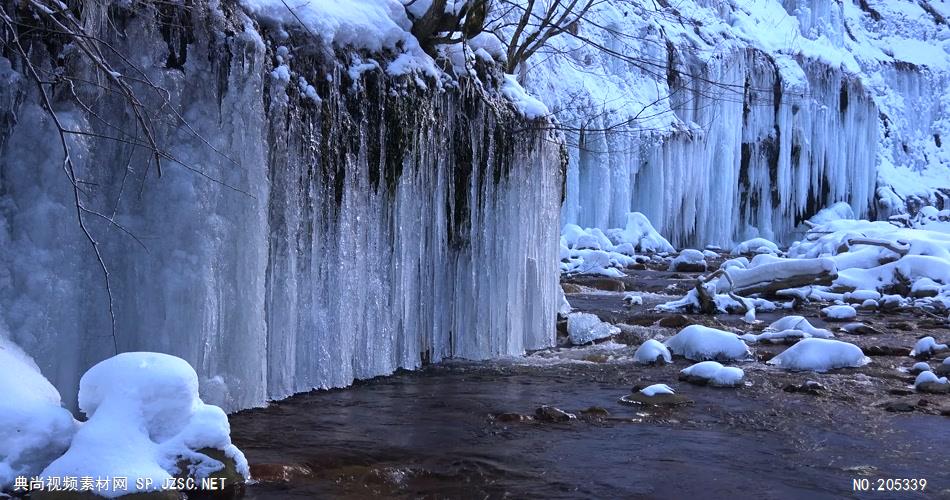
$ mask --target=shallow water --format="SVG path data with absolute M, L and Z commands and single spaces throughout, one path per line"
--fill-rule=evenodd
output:
M 950 490 L 947 468 L 950 463 L 950 420 L 942 416 L 869 411 L 819 397 L 786 393 L 752 377 L 752 387 L 725 390 L 677 383 L 678 392 L 695 401 L 694 405 L 649 411 L 616 402 L 636 384 L 675 381 L 676 366 L 644 369 L 624 363 L 563 363 L 548 365 L 512 362 L 452 363 L 361 383 L 348 389 L 313 392 L 278 402 L 267 408 L 241 412 L 231 417 L 233 439 L 252 463 L 301 466 L 289 481 L 262 482 L 248 487 L 248 498 L 380 497 L 549 498 L 681 498 L 685 497 L 830 498 L 852 495 L 852 479 L 927 478 L 927 498 Z M 544 403 L 575 413 L 594 405 L 610 411 L 606 420 L 582 417 L 570 423 L 502 422 L 492 416 L 510 411 L 530 415 Z M 867 498 L 907 498 L 907 493 L 873 492 Z

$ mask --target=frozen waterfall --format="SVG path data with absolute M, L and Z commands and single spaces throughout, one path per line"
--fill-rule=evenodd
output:
M 72 99 L 56 98 L 56 110 L 66 127 L 93 135 L 69 136 L 85 205 L 104 217 L 87 214 L 85 221 L 100 248 L 112 282 L 117 330 L 113 340 L 105 283 L 91 247 L 80 231 L 57 133 L 20 61 L 0 58 L 0 75 L 7 83 L 0 92 L 0 306 L 2 325 L 64 395 L 75 395 L 80 373 L 114 351 L 158 351 L 182 357 L 196 367 L 204 400 L 234 411 L 312 388 L 331 387 L 449 357 L 479 358 L 520 353 L 553 344 L 557 301 L 558 215 L 562 185 L 562 158 L 558 143 L 539 131 L 511 134 L 525 122 L 475 81 L 440 90 L 364 68 L 354 73 L 360 58 L 270 32 L 239 12 L 195 9 L 186 15 L 172 10 L 159 15 L 181 15 L 159 29 L 148 15 L 119 15 L 116 26 L 102 24 L 100 35 L 136 60 L 145 77 L 170 93 L 168 100 L 142 86 L 149 108 L 173 107 L 156 134 L 174 161 L 165 161 L 161 179 L 147 152 L 122 141 L 96 138 L 136 129 L 132 115 L 114 96 L 79 86 L 79 96 L 93 107 L 83 111 Z M 43 69 L 57 63 L 56 46 L 39 43 L 31 57 Z M 91 79 L 90 68 L 70 68 Z M 288 63 L 301 78 L 289 79 Z M 94 27 L 97 13 L 87 13 Z

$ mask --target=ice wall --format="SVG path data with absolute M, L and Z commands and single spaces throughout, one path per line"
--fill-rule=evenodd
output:
M 486 86 L 473 78 L 440 85 L 423 77 L 391 78 L 356 51 L 333 51 L 306 34 L 261 26 L 233 5 L 185 9 L 157 3 L 135 13 L 117 8 L 84 11 L 84 22 L 126 55 L 161 92 L 137 83 L 147 107 L 159 117 L 155 135 L 168 154 L 160 176 L 148 152 L 120 139 L 137 130 L 130 109 L 115 96 L 80 84 L 77 97 L 58 87 L 54 106 L 67 128 L 89 133 L 68 138 L 84 206 L 104 216 L 85 214 L 84 221 L 100 249 L 111 280 L 117 334 L 113 337 L 103 276 L 89 242 L 82 235 L 57 133 L 16 53 L 0 58 L 0 77 L 11 84 L 0 89 L 0 303 L 14 340 L 33 356 L 45 374 L 65 394 L 75 394 L 79 375 L 92 364 L 119 351 L 151 350 L 177 355 L 189 361 L 199 374 L 203 399 L 234 411 L 315 387 L 331 387 L 449 357 L 481 358 L 518 353 L 552 344 L 557 301 L 557 219 L 561 195 L 562 161 L 557 141 L 529 126 Z M 55 69 L 95 82 L 95 72 L 52 42 L 33 39 L 30 58 L 44 71 Z
M 677 246 L 725 244 L 755 236 L 787 241 L 796 237 L 797 225 L 824 207 L 841 200 L 850 204 L 858 217 L 883 217 L 924 204 L 943 205 L 950 182 L 950 164 L 943 138 L 947 124 L 946 83 L 950 68 L 945 42 L 950 37 L 944 4 L 933 2 L 884 1 L 768 0 L 757 2 L 604 2 L 573 33 L 554 40 L 555 49 L 541 53 L 521 76 L 528 88 L 541 96 L 567 131 L 570 157 L 562 222 L 604 229 L 623 226 L 623 213 L 640 210 Z

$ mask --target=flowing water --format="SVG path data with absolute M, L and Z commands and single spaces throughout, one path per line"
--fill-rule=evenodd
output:
M 829 498 L 852 495 L 852 479 L 868 478 L 873 488 L 877 478 L 927 478 L 926 497 L 949 493 L 950 427 L 946 416 L 890 413 L 866 406 L 861 398 L 839 397 L 831 374 L 818 379 L 829 386 L 830 397 L 785 393 L 777 383 L 806 378 L 747 367 L 747 388 L 723 389 L 676 384 L 678 392 L 693 401 L 691 405 L 649 410 L 617 403 L 636 384 L 673 381 L 683 361 L 666 367 L 642 368 L 593 350 L 564 350 L 589 361 L 543 358 L 477 364 L 457 362 L 363 382 L 348 389 L 312 392 L 231 416 L 232 436 L 257 471 L 283 470 L 287 480 L 265 479 L 248 487 L 247 498 L 386 497 L 543 498 L 682 498 L 686 497 Z M 515 413 L 531 415 L 544 403 L 577 414 L 578 420 L 563 423 L 522 421 L 498 414 Z M 868 498 L 904 498 L 920 494 L 868 492 Z M 580 412 L 593 406 L 607 410 L 607 417 Z

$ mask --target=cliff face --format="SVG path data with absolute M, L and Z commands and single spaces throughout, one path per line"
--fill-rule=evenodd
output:
M 1 77 L 9 83 L 0 92 L 0 239 L 2 327 L 31 355 L 63 394 L 75 394 L 79 375 L 92 364 L 118 351 L 153 350 L 187 359 L 200 374 L 204 400 L 234 410 L 316 387 L 331 387 L 448 357 L 483 358 L 543 347 L 553 342 L 557 284 L 557 220 L 562 188 L 562 155 L 557 140 L 522 118 L 482 80 L 492 80 L 491 73 L 446 82 L 419 76 L 391 76 L 367 53 L 334 49 L 307 34 L 260 24 L 231 3 L 177 7 L 153 3 L 130 8 L 89 4 L 82 14 L 83 25 L 102 40 L 104 54 L 131 81 L 162 151 L 161 174 L 128 101 L 96 84 L 104 77 L 60 35 L 21 31 L 24 50 L 41 75 L 60 75 L 57 85 L 45 85 L 60 123 L 72 132 L 65 138 L 75 167 L 82 218 L 109 274 L 116 328 L 114 337 L 104 277 L 91 244 L 79 227 L 73 186 L 65 173 L 59 134 L 20 53 L 8 45 L 0 62 Z

